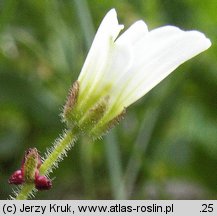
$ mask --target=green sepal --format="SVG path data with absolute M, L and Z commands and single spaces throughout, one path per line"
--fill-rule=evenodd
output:
M 38 164 L 38 160 L 39 156 L 36 148 L 32 148 L 34 149 L 29 149 L 28 152 L 25 157 L 25 161 L 23 165 L 24 173 L 25 182 L 28 183 L 33 183 L 35 178 L 35 174 L 37 169 Z
M 78 127 L 83 131 L 85 131 L 88 135 L 88 133 L 100 120 L 104 115 L 108 107 L 109 103 L 109 97 L 107 96 L 103 98 L 98 102 L 91 108 L 88 110 L 78 123 Z
M 124 108 L 121 113 L 117 115 L 117 116 L 106 122 L 107 121 L 101 121 L 92 128 L 92 130 L 90 130 L 89 135 L 94 139 L 100 138 L 101 137 L 114 127 L 119 124 L 119 123 L 124 117 L 126 113 L 126 108 Z
M 75 124 L 74 113 L 75 106 L 77 102 L 79 91 L 79 82 L 77 81 L 75 81 L 69 91 L 68 98 L 67 96 L 66 104 L 65 104 L 62 116 L 63 120 L 64 121 L 69 125 L 67 126 L 73 125 Z

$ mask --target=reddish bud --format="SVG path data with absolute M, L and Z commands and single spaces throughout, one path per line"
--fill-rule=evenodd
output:
M 35 177 L 35 185 L 36 189 L 41 190 L 48 190 L 52 187 L 52 183 L 50 179 L 49 179 L 45 176 L 40 176 L 39 177 L 38 172 Z
M 18 185 L 23 183 L 24 182 L 24 178 L 23 174 L 21 170 L 18 170 L 14 172 L 11 176 L 8 181 L 10 185 L 11 184 L 15 184 Z

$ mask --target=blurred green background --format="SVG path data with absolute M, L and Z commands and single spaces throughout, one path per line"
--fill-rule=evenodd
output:
M 37 193 L 35 199 L 217 199 L 217 77 L 216 73 L 217 63 L 217 48 L 216 44 L 217 32 L 217 0 L 211 0 L 118 0 L 66 0 L 62 1 L 52 0 L 48 1 L 42 0 L 0 0 L 0 199 L 7 199 L 15 187 L 8 185 L 7 181 L 12 172 L 20 167 L 22 156 L 27 148 L 36 146 L 42 154 L 52 144 L 64 128 L 59 116 L 65 101 L 70 84 L 76 80 L 86 56 L 99 23 L 110 8 L 116 8 L 120 22 L 129 27 L 135 20 L 142 19 L 146 21 L 150 29 L 169 24 L 178 26 L 183 29 L 196 29 L 205 33 L 211 40 L 213 44 L 209 50 L 184 64 L 171 75 L 140 100 L 129 108 L 125 119 L 102 140 L 93 143 L 85 137 L 81 139 L 69 153 L 67 157 L 51 175 L 54 187 L 50 191 Z

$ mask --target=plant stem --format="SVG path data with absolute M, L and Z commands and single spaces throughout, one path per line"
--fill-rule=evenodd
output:
M 29 184 L 25 183 L 27 184 L 23 185 L 21 189 L 16 198 L 16 200 L 24 200 L 28 199 L 28 198 L 33 191 L 35 187 L 34 188 L 34 184 Z
M 72 130 L 70 130 L 66 132 L 63 137 L 58 139 L 54 144 L 53 148 L 51 150 L 48 154 L 45 160 L 39 169 L 40 175 L 46 175 L 50 173 L 54 167 L 58 165 L 56 164 L 61 161 L 66 154 L 66 150 L 67 152 L 73 145 L 76 140 L 78 135 L 79 134 Z M 29 196 L 33 193 L 35 189 L 34 184 L 25 183 L 22 187 L 16 198 L 18 200 L 23 200 L 28 199 Z

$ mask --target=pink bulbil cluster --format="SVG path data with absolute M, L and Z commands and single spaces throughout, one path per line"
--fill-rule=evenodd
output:
M 38 154 L 37 167 L 35 170 L 34 182 L 36 189 L 41 190 L 48 190 L 52 187 L 52 183 L 51 180 L 44 175 L 41 176 L 39 173 L 39 169 L 42 163 L 40 156 Z M 24 157 L 22 161 L 21 169 L 20 169 L 16 171 L 10 176 L 9 181 L 8 179 L 9 184 L 21 185 L 21 184 L 25 183 L 25 168 L 24 170 L 26 159 L 28 155 L 31 151 L 33 149 L 28 149 L 30 150 L 27 150 Z

